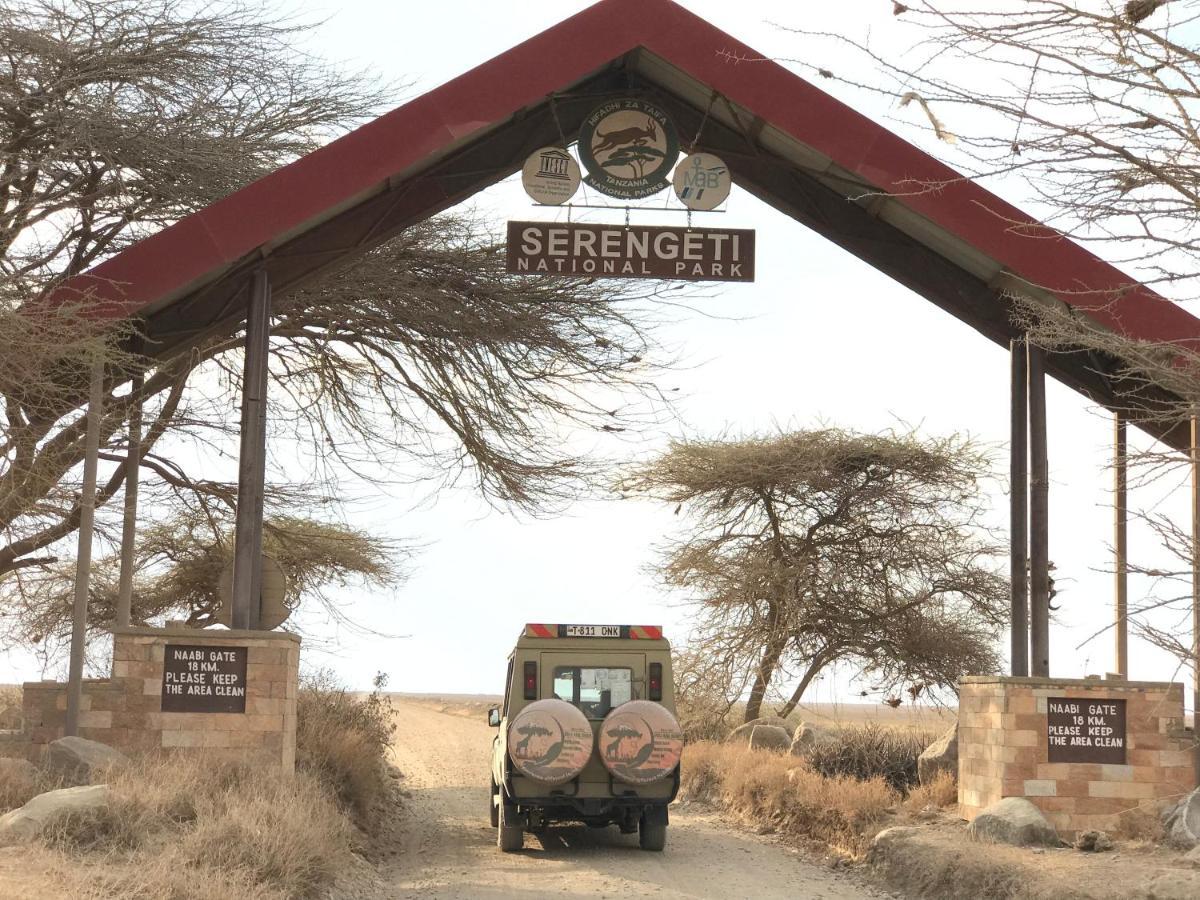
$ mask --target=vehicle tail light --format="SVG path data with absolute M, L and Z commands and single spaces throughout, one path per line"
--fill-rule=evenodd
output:
M 524 699 L 529 700 L 533 700 L 537 699 L 537 663 L 533 661 L 528 661 L 524 663 Z
M 649 667 L 648 688 L 648 699 L 652 701 L 662 701 L 662 663 L 650 663 Z

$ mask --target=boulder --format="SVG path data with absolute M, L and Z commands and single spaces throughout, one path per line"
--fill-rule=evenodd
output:
M 751 749 L 763 749 L 781 752 L 787 752 L 791 739 L 786 729 L 772 725 L 756 724 L 750 732 L 749 745 Z
M 1200 872 L 1180 870 L 1169 870 L 1155 877 L 1151 880 L 1144 893 L 1136 895 L 1147 900 L 1194 900 L 1200 896 Z
M 1060 846 L 1061 842 L 1056 832 L 1037 807 L 1027 799 L 1018 797 L 1009 797 L 996 802 L 980 812 L 968 826 L 968 834 L 977 839 L 997 843 L 1004 843 L 1020 846 L 1040 845 L 1047 846 Z
M 37 795 L 23 806 L 0 817 L 0 844 L 8 844 L 26 841 L 36 837 L 51 819 L 63 813 L 86 811 L 107 805 L 109 796 L 107 784 L 78 786 L 51 791 Z
M 1079 833 L 1074 844 L 1075 849 L 1085 852 L 1104 852 L 1113 850 L 1114 844 L 1105 831 L 1087 830 Z
M 1163 822 L 1169 844 L 1177 848 L 1189 849 L 1200 845 L 1200 788 L 1197 788 L 1179 802 L 1164 813 Z
M 918 773 L 920 784 L 925 785 L 931 783 L 940 773 L 947 772 L 956 777 L 958 768 L 958 748 L 957 723 L 925 749 L 918 758 Z
M 749 743 L 754 728 L 761 725 L 775 727 L 783 729 L 791 740 L 792 729 L 785 719 L 777 717 L 762 717 L 743 724 L 734 729 L 728 736 L 726 740 L 731 743 Z
M 806 748 L 815 744 L 825 742 L 833 739 L 833 734 L 825 729 L 808 722 L 802 722 L 795 732 L 791 744 L 790 751 L 791 755 L 803 755 Z
M 48 765 L 49 769 L 77 782 L 85 784 L 91 783 L 94 778 L 103 776 L 111 767 L 126 764 L 129 759 L 119 751 L 102 743 L 74 736 L 53 740 L 49 745 Z

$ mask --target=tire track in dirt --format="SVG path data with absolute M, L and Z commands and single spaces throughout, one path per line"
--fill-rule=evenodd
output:
M 542 836 L 526 835 L 525 851 L 503 855 L 496 846 L 495 830 L 488 823 L 488 758 L 493 732 L 484 721 L 439 712 L 419 702 L 396 700 L 395 756 L 410 795 L 402 812 L 400 853 L 381 873 L 392 898 L 445 898 L 451 900 L 524 897 L 609 898 L 640 896 L 678 900 L 697 898 L 787 897 L 808 900 L 874 900 L 892 895 L 855 882 L 852 876 L 830 870 L 769 839 L 729 828 L 711 811 L 672 807 L 667 849 L 662 853 L 640 851 L 636 835 L 622 835 L 614 828 L 595 830 L 580 826 L 551 828 Z

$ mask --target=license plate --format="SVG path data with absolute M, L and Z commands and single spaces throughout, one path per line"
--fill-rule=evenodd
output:
M 590 638 L 621 638 L 621 627 L 613 625 L 564 625 L 565 637 Z

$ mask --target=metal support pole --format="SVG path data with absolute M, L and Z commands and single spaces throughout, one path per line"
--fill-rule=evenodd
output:
M 1027 432 L 1028 424 L 1027 357 L 1025 340 L 1014 340 L 1010 342 L 1011 362 L 1010 494 L 1010 571 L 1011 593 L 1011 674 L 1015 676 L 1028 676 L 1029 670 L 1028 544 L 1028 451 Z
M 104 367 L 102 360 L 97 360 L 92 366 L 89 402 L 86 425 L 83 482 L 81 494 L 71 642 L 64 736 L 78 735 L 86 638 L 87 614 L 99 448 L 102 412 Z
M 1193 688 L 1193 739 L 1196 744 L 1194 752 L 1195 777 L 1200 781 L 1200 740 L 1196 739 L 1200 732 L 1200 418 L 1194 411 L 1191 418 L 1191 438 L 1190 442 L 1192 533 L 1191 549 L 1192 577 L 1192 626 Z
M 232 626 L 237 629 L 248 629 L 259 620 L 258 609 L 261 599 L 261 557 L 265 466 L 267 365 L 269 348 L 270 286 L 265 270 L 259 269 L 252 277 L 247 317 L 241 422 L 238 501 L 236 515 L 235 550 L 232 592 Z
M 1125 418 L 1119 412 L 1114 415 L 1114 540 L 1115 562 L 1114 606 L 1115 622 L 1115 672 L 1127 678 L 1129 674 L 1128 657 L 1128 631 L 1127 627 L 1128 605 L 1127 526 L 1127 431 Z
M 140 396 L 144 382 L 144 374 L 139 370 L 133 377 L 131 383 L 131 404 L 128 425 L 128 444 L 125 483 L 119 586 L 115 624 L 119 629 L 130 626 L 132 597 L 132 589 L 141 450 L 142 408 Z
M 1029 441 L 1030 445 L 1030 552 L 1030 655 L 1031 675 L 1046 678 L 1049 674 L 1049 571 L 1048 548 L 1048 463 L 1044 355 L 1042 349 L 1029 345 L 1028 352 Z

